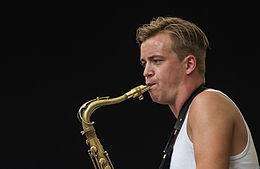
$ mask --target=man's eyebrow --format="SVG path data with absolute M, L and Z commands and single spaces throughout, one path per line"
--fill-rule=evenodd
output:
M 160 55 L 151 55 L 153 56 L 148 56 L 148 60 L 151 60 L 155 58 L 164 58 L 164 56 Z M 141 62 L 145 62 L 145 59 L 141 58 L 140 60 Z
M 147 58 L 150 58 L 148 59 L 160 58 L 164 58 L 164 56 L 160 55 L 153 55 Z

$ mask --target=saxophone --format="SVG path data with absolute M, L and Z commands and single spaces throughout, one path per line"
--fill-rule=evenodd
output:
M 86 139 L 86 144 L 91 148 L 87 151 L 90 157 L 95 169 L 114 169 L 113 165 L 106 151 L 104 151 L 103 147 L 100 142 L 95 132 L 94 125 L 93 127 L 94 122 L 91 122 L 90 119 L 91 116 L 94 111 L 103 106 L 115 104 L 119 103 L 128 99 L 138 97 L 140 101 L 141 100 L 145 99 L 144 98 L 142 94 L 147 91 L 149 90 L 149 86 L 141 85 L 137 87 L 132 89 L 128 92 L 121 96 L 114 98 L 109 99 L 109 97 L 98 97 L 83 104 L 80 108 L 78 112 L 78 118 L 82 124 L 83 130 L 81 134 L 86 136 L 87 140 Z

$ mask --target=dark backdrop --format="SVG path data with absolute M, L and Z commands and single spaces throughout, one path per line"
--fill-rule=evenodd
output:
M 3 4 L 4 12 L 1 25 L 3 38 L 1 61 L 1 104 L 2 108 L 1 137 L 2 168 L 52 169 L 56 168 L 73 169 L 93 168 L 87 153 L 88 148 L 85 144 L 85 138 L 80 135 L 81 125 L 76 116 L 79 107 L 85 102 L 98 96 L 107 96 L 116 97 L 143 83 L 142 70 L 139 61 L 139 49 L 135 41 L 135 30 L 141 25 L 150 21 L 153 17 L 162 16 L 177 16 L 196 23 L 206 34 L 210 42 L 207 58 L 207 69 L 206 78 L 208 86 L 221 90 L 230 96 L 237 104 L 241 110 L 251 130 L 258 153 L 260 149 L 260 140 L 258 136 L 260 126 L 257 119 L 259 112 L 258 108 L 259 64 L 259 33 L 257 11 L 253 5 L 239 4 L 229 6 L 213 3 L 194 6 L 194 4 L 178 5 L 174 2 L 158 2 L 151 5 L 131 2 L 111 3 L 104 3 L 100 2 L 88 4 L 66 3 L 23 3 Z M 164 146 L 175 121 L 175 119 L 167 106 L 163 106 L 152 102 L 148 94 L 145 94 L 145 100 L 141 102 L 135 99 L 128 100 L 120 104 L 108 106 L 97 110 L 92 116 L 98 136 L 104 147 L 109 153 L 116 168 L 158 168 Z

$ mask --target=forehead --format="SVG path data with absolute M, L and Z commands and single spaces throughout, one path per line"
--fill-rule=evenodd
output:
M 173 51 L 171 50 L 172 42 L 172 41 L 169 34 L 167 33 L 159 33 L 143 42 L 141 45 L 141 57 L 156 55 L 163 55 L 163 53 Z

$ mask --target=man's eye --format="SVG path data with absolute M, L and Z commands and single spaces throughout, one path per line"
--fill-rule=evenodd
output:
M 161 62 L 163 60 L 158 60 L 160 59 L 156 60 L 153 60 L 153 62 L 157 64 Z

